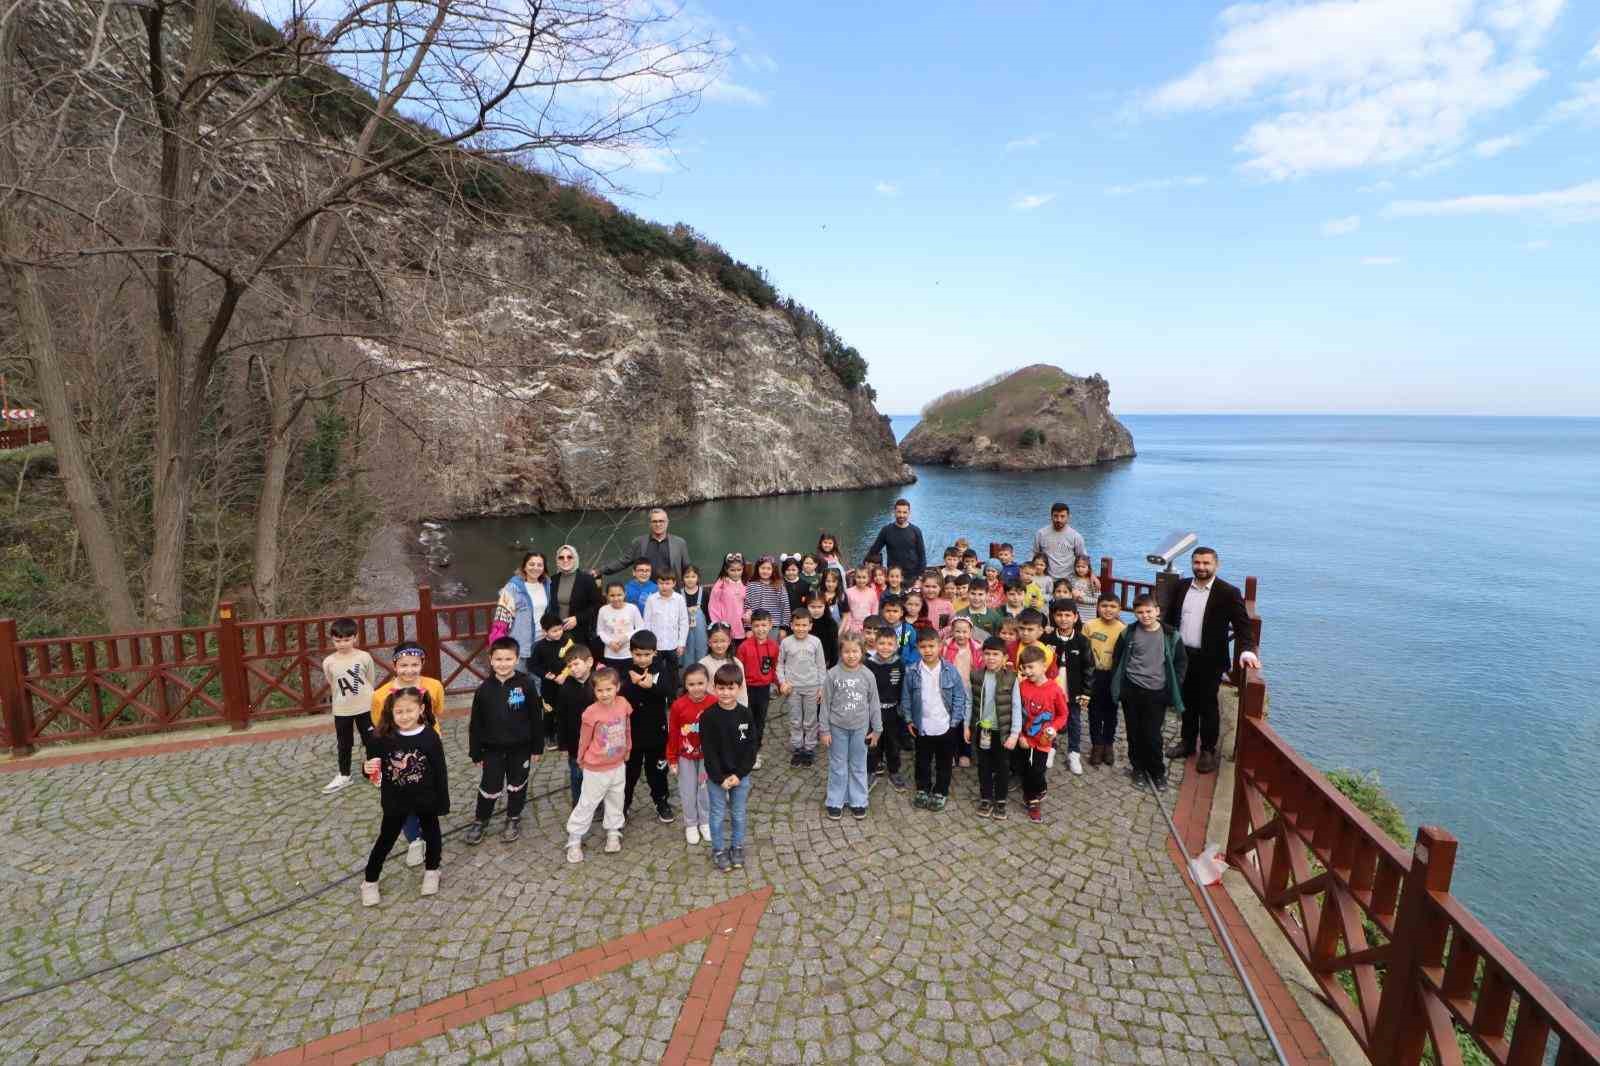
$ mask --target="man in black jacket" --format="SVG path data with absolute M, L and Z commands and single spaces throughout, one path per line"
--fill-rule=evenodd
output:
M 1219 559 L 1214 548 L 1196 547 L 1191 559 L 1193 577 L 1177 582 L 1161 615 L 1163 621 L 1177 630 L 1186 649 L 1188 665 L 1182 686 L 1183 710 L 1181 740 L 1165 753 L 1169 759 L 1187 758 L 1195 753 L 1197 739 L 1200 751 L 1195 768 L 1201 774 L 1217 770 L 1219 732 L 1218 687 L 1231 664 L 1230 639 L 1238 642 L 1240 664 L 1256 669 L 1261 665 L 1255 651 L 1253 628 L 1240 589 L 1216 576 Z
M 649 532 L 639 536 L 632 541 L 623 555 L 598 565 L 592 573 L 594 577 L 601 578 L 632 567 L 637 560 L 643 558 L 651 563 L 653 573 L 657 575 L 668 572 L 681 576 L 683 569 L 691 563 L 688 547 L 683 537 L 668 533 L 668 514 L 663 508 L 653 508 L 649 513 Z
M 865 562 L 878 563 L 882 552 L 887 554 L 885 567 L 899 566 L 908 586 L 918 581 L 926 568 L 927 554 L 921 529 L 909 522 L 910 504 L 908 500 L 902 498 L 896 500 L 893 506 L 894 522 L 881 528 L 876 538 L 865 554 Z
M 506 824 L 501 838 L 508 843 L 518 839 L 521 814 L 524 806 L 531 762 L 537 760 L 544 747 L 543 716 L 537 689 L 531 678 L 516 669 L 521 652 L 515 639 L 503 636 L 490 645 L 489 659 L 492 673 L 475 692 L 468 727 L 468 755 L 473 763 L 482 767 L 475 819 L 463 839 L 471 846 L 481 842 L 500 794 L 507 795 Z

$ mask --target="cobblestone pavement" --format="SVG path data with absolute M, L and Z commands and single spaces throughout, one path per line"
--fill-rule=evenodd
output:
M 393 860 L 383 874 L 384 905 L 364 910 L 356 903 L 358 871 L 378 825 L 377 793 L 362 782 L 330 798 L 318 794 L 332 767 L 332 733 L 0 775 L 0 805 L 11 828 L 0 873 L 0 1000 L 279 908 L 284 909 L 179 950 L 0 1006 L 0 1064 L 120 1061 L 239 1063 L 392 1015 L 767 885 L 775 887 L 722 1034 L 716 1063 L 1254 1063 L 1273 1058 L 1241 987 L 1166 851 L 1166 826 L 1153 802 L 1117 769 L 1053 770 L 1044 826 L 975 818 L 976 770 L 958 770 L 949 809 L 923 813 L 879 780 L 866 822 L 828 822 L 820 805 L 825 769 L 789 769 L 778 718 L 752 796 L 748 867 L 726 877 L 638 800 L 623 852 L 569 867 L 562 858 L 565 758 L 553 752 L 537 768 L 521 841 L 468 848 L 447 837 L 442 893 L 428 900 L 415 895 L 421 872 Z M 664 1049 L 704 948 L 697 943 L 387 1055 L 383 1062 L 656 1062 Z M 465 823 L 477 781 L 464 752 L 465 721 L 445 723 L 456 809 L 446 828 Z M 346 876 L 348 881 L 306 901 L 296 898 Z

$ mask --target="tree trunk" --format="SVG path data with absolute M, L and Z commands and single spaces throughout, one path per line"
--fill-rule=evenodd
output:
M 94 483 L 74 409 L 70 401 L 49 314 L 42 297 L 35 268 L 16 260 L 26 257 L 25 227 L 17 216 L 15 196 L 0 197 L 0 257 L 13 298 L 24 355 L 31 361 L 69 508 L 89 562 L 92 581 L 111 627 L 118 632 L 138 629 L 139 622 L 122 557 Z M 11 18 L 0 21 L 0 184 L 15 186 L 21 177 L 15 142 L 16 114 L 14 92 L 19 81 L 14 60 L 20 13 L 13 12 Z
M 285 343 L 286 352 L 268 366 L 269 413 L 271 425 L 266 445 L 265 462 L 256 510 L 253 587 L 262 617 L 277 617 L 281 597 L 280 580 L 280 537 L 287 473 L 291 456 L 291 432 L 300 408 L 289 394 L 289 351 L 296 343 L 292 340 Z

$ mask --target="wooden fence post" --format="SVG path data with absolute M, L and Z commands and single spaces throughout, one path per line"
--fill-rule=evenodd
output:
M 1113 589 L 1113 559 L 1109 556 L 1102 556 L 1100 563 L 1100 573 L 1099 577 L 1102 594 L 1116 594 Z
M 1401 890 L 1385 977 L 1369 1052 L 1375 1066 L 1415 1066 L 1420 1063 L 1428 1029 L 1420 992 L 1422 968 L 1441 965 L 1449 921 L 1429 908 L 1428 894 L 1449 892 L 1458 845 L 1452 834 L 1437 826 L 1423 826 L 1418 829 L 1410 868 Z
M 230 601 L 219 604 L 218 648 L 225 714 L 232 729 L 238 731 L 248 728 L 251 716 L 249 684 L 243 660 L 242 632 L 237 624 L 235 604 Z
M 1257 677 L 1248 677 L 1238 690 L 1238 716 L 1235 726 L 1234 749 L 1231 758 L 1235 762 L 1233 795 L 1229 833 L 1226 843 L 1226 854 L 1232 859 L 1244 838 L 1250 831 L 1246 793 L 1246 768 L 1256 769 L 1249 759 L 1255 749 L 1254 738 L 1255 728 L 1265 720 L 1265 684 Z
M 0 697 L 13 756 L 20 757 L 32 754 L 35 749 L 32 740 L 35 725 L 30 701 L 22 681 L 22 663 L 16 623 L 13 619 L 0 619 Z
M 424 676 L 443 680 L 437 613 L 433 607 L 431 586 L 422 585 L 418 587 L 417 640 L 425 648 Z

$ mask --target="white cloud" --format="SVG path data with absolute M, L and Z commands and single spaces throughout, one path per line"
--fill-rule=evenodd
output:
M 1440 217 L 1485 214 L 1513 215 L 1531 213 L 1546 214 L 1563 221 L 1577 222 L 1600 220 L 1600 179 L 1563 189 L 1524 194 L 1482 194 L 1439 200 L 1411 200 L 1395 201 L 1387 206 L 1384 213 L 1396 217 Z
M 1189 73 L 1158 88 L 1148 101 L 1155 110 L 1172 113 L 1247 104 L 1270 111 L 1252 124 L 1235 147 L 1246 156 L 1245 168 L 1275 181 L 1317 172 L 1430 160 L 1459 146 L 1477 121 L 1517 101 L 1546 76 L 1534 58 L 1566 0 L 1389 0 L 1318 0 L 1295 4 L 1267 0 L 1230 5 L 1220 16 L 1220 33 L 1208 58 Z
M 1394 187 L 1394 182 L 1386 179 L 1365 185 L 1360 186 L 1357 191 L 1365 193 L 1379 193 L 1391 191 Z
M 1524 136 L 1519 134 L 1513 134 L 1488 139 L 1478 142 L 1472 150 L 1481 158 L 1493 158 L 1507 151 L 1520 146 L 1525 142 Z
M 1531 240 L 1525 243 L 1524 247 L 1527 251 L 1534 252 L 1546 250 L 1551 246 L 1551 240 Z
M 897 184 L 885 181 L 879 181 L 874 187 L 874 191 L 883 196 L 890 197 L 894 197 L 898 195 L 900 190 Z
M 1572 88 L 1572 95 L 1553 107 L 1546 120 L 1550 123 L 1569 121 L 1593 122 L 1600 119 L 1600 79 L 1576 83 Z
M 643 144 L 631 145 L 619 144 L 612 146 L 587 145 L 575 149 L 575 157 L 582 166 L 599 175 L 609 175 L 626 170 L 659 174 L 679 170 L 678 158 L 668 146 Z
M 1596 43 L 1585 58 L 1584 62 L 1600 62 L 1600 39 Z
M 1198 175 L 1151 179 L 1134 182 L 1129 184 L 1108 186 L 1105 191 L 1108 195 L 1122 196 L 1151 191 L 1155 191 L 1179 187 L 1193 187 L 1207 184 L 1208 178 Z
M 1380 267 L 1398 265 L 1401 261 L 1400 257 L 1389 256 L 1370 256 L 1360 259 L 1361 264 L 1365 266 Z
M 724 75 L 711 82 L 704 88 L 703 95 L 708 100 L 752 106 L 764 106 L 768 101 L 767 95 L 761 91 L 736 83 Z
M 1036 148 L 1040 146 L 1051 134 L 1045 133 L 1037 133 L 1005 142 L 1004 150 L 1008 152 Z
M 1346 217 L 1329 220 L 1321 224 L 1321 231 L 1324 236 L 1341 236 L 1355 232 L 1360 228 L 1361 220 L 1358 214 Z
M 1012 202 L 1012 208 L 1022 210 L 1032 210 L 1043 206 L 1055 199 L 1055 194 L 1034 194 L 1017 196 Z

